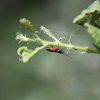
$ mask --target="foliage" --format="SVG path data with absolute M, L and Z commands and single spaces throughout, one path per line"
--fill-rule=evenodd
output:
M 93 50 L 89 48 L 86 46 L 87 47 L 82 47 L 74 45 L 70 42 L 70 38 L 69 41 L 66 45 L 66 43 L 62 43 L 60 40 L 63 38 L 58 39 L 52 34 L 54 33 L 51 33 L 49 29 L 48 29 L 43 26 L 41 26 L 39 31 L 35 30 L 35 29 L 31 22 L 25 18 L 21 18 L 19 22 L 27 29 L 32 32 L 32 38 L 26 37 L 28 36 L 21 34 L 23 33 L 17 32 L 16 40 L 19 40 L 19 42 L 26 42 L 31 43 L 29 42 L 41 44 L 41 46 L 40 47 L 36 47 L 36 48 L 32 50 L 33 49 L 28 49 L 26 46 L 22 47 L 19 48 L 17 52 L 19 56 L 19 61 L 26 62 L 32 57 L 39 52 L 39 51 L 48 46 L 58 46 L 59 43 L 59 47 L 63 47 L 69 50 L 76 50 L 82 53 L 84 52 L 87 53 L 95 53 L 100 54 L 100 52 L 98 51 Z M 83 27 L 87 28 L 87 30 L 90 35 L 92 39 L 93 43 L 98 50 L 100 50 L 100 34 L 99 36 L 100 30 L 100 3 L 99 1 L 95 1 L 92 5 L 88 6 L 90 7 L 88 8 L 82 12 L 79 16 L 75 18 L 73 22 L 82 26 Z M 50 41 L 48 40 L 45 40 L 39 37 L 40 32 L 41 33 L 47 34 L 46 35 L 53 40 Z M 68 51 L 67 54 L 69 53 Z
M 95 2 L 86 9 L 82 11 L 80 15 L 75 18 L 73 22 L 82 26 L 83 27 L 85 27 L 90 35 L 93 43 L 96 48 L 100 51 L 100 1 L 98 0 L 95 1 Z

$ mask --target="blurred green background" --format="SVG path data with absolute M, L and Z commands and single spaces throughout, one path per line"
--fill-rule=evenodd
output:
M 100 60 L 99 62 L 100 57 L 99 55 L 93 54 L 85 54 L 72 56 L 70 60 L 70 58 L 63 55 L 47 52 L 45 49 L 41 51 L 36 55 L 27 63 L 23 64 L 18 61 L 18 56 L 16 52 L 19 47 L 23 45 L 17 43 L 19 42 L 15 40 L 16 34 L 17 31 L 21 31 L 25 33 L 29 34 L 19 23 L 19 19 L 24 17 L 32 21 L 33 25 L 34 24 L 37 29 L 42 25 L 48 28 L 58 37 L 63 36 L 67 38 L 71 32 L 75 32 L 72 34 L 74 35 L 71 40 L 73 44 L 81 46 L 88 46 L 92 48 L 94 48 L 91 43 L 89 36 L 85 30 L 79 26 L 72 23 L 73 19 L 84 9 L 88 7 L 94 0 L 0 0 L 0 100 L 100 100 Z M 76 32 L 73 31 L 77 30 Z

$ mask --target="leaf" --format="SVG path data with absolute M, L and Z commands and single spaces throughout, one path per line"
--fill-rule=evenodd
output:
M 41 47 L 36 48 L 33 50 L 31 50 L 26 47 L 20 47 L 17 51 L 17 52 L 19 56 L 19 61 L 21 61 L 25 63 L 29 61 L 31 57 L 32 58 L 36 53 L 39 53 L 37 52 L 43 48 L 43 46 Z
M 99 20 L 99 23 L 100 21 L 99 17 L 100 19 L 100 4 L 99 0 L 97 0 L 86 9 L 81 12 L 81 14 L 76 17 L 73 21 L 73 23 L 80 24 L 78 25 L 84 26 L 85 23 L 89 22 L 93 24 L 92 22 L 94 22 L 98 20 Z M 100 23 L 99 24 L 100 27 Z M 95 22 L 95 24 L 96 24 L 96 23 Z
M 81 14 L 76 17 L 73 21 L 75 23 L 79 25 L 81 25 L 81 26 L 86 28 L 91 38 L 93 44 L 100 52 L 100 1 L 98 0 L 97 0 L 86 9 L 81 12 Z
M 91 25 L 87 23 L 85 25 L 87 28 L 87 30 L 90 35 L 94 46 L 100 51 L 100 29 L 97 28 L 92 25 Z

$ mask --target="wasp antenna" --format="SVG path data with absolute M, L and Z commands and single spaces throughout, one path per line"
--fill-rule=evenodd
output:
M 79 26 L 76 30 L 72 31 L 69 37 L 68 41 L 69 45 L 71 43 L 72 44 L 71 40 L 73 33 L 77 32 L 80 28 Z
M 66 37 L 60 37 L 58 40 L 60 41 L 61 40 L 65 38 Z
M 69 45 L 71 43 L 72 33 L 71 33 L 69 38 L 68 41 Z

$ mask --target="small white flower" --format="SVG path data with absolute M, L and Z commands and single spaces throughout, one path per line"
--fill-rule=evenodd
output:
M 19 40 L 21 41 L 19 42 L 24 41 L 28 41 L 28 39 L 25 34 L 25 37 L 24 35 L 20 33 L 21 34 L 17 34 L 16 39 Z
M 40 28 L 40 32 L 41 31 L 45 33 L 47 32 L 45 32 L 46 28 L 43 26 L 41 26 Z

